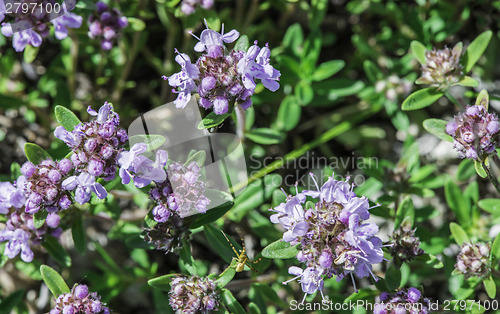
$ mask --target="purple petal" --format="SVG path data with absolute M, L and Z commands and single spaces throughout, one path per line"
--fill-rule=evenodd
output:
M 99 183 L 97 183 L 97 182 L 93 184 L 92 187 L 93 192 L 96 194 L 99 199 L 103 199 L 106 198 L 107 194 L 107 192 L 103 186 Z
M 239 36 L 239 32 L 234 29 L 229 32 L 223 35 L 222 38 L 225 43 L 230 43 L 235 41 Z

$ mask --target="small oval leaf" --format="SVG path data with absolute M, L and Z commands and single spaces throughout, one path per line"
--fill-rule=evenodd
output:
M 235 298 L 230 291 L 226 289 L 222 289 L 222 300 L 221 300 L 229 311 L 230 313 L 241 314 L 246 314 L 245 310 L 244 309 L 241 305 Z
M 500 259 L 500 235 L 497 235 L 491 247 L 491 252 L 492 256 L 496 258 L 497 260 Z
M 470 241 L 469 237 L 468 236 L 462 227 L 456 223 L 452 222 L 451 224 L 450 222 L 450 230 L 457 244 L 462 245 L 465 243 L 469 243 Z
M 489 97 L 488 92 L 484 89 L 482 90 L 481 90 L 476 99 L 475 105 L 478 106 L 483 106 L 486 110 L 487 112 L 489 105 Z
M 280 105 L 277 116 L 276 124 L 278 129 L 285 131 L 289 131 L 295 128 L 300 121 L 301 113 L 301 106 L 297 102 L 295 95 L 287 95 L 283 100 Z
M 138 135 L 134 135 L 129 138 L 129 143 L 131 147 L 135 144 L 139 143 L 143 143 L 147 145 L 147 151 L 153 151 L 161 147 L 165 142 L 165 137 L 161 135 L 153 134 L 143 135 L 145 134 L 142 134 Z
M 49 289 L 56 298 L 60 295 L 68 292 L 69 294 L 70 290 L 63 278 L 59 274 L 59 273 L 52 268 L 46 265 L 40 266 L 40 270 L 43 280 Z
M 249 39 L 247 35 L 242 35 L 236 42 L 234 48 L 234 50 L 238 51 L 242 51 L 246 52 L 250 46 L 249 43 Z
M 312 79 L 314 81 L 321 81 L 328 78 L 332 76 L 344 68 L 345 64 L 346 63 L 342 60 L 330 60 L 319 65 L 313 74 Z
M 444 140 L 449 142 L 453 142 L 454 141 L 452 137 L 446 133 L 446 129 L 447 121 L 439 119 L 427 119 L 423 121 L 423 126 L 425 130 L 439 138 L 439 139 Z
M 294 258 L 299 252 L 296 246 L 291 246 L 290 243 L 284 241 L 281 239 L 272 243 L 265 247 L 262 251 L 262 256 L 267 258 L 274 259 L 285 259 Z
M 33 222 L 36 229 L 37 229 L 41 228 L 44 224 L 46 220 L 48 213 L 46 210 L 40 210 L 34 214 L 33 217 Z
M 234 277 L 236 273 L 235 268 L 233 267 L 229 267 L 224 270 L 224 271 L 218 278 L 216 281 L 218 287 L 221 288 L 222 288 L 228 284 Z
M 219 125 L 225 121 L 231 114 L 232 113 L 227 113 L 220 115 L 218 115 L 213 112 L 211 112 L 199 123 L 198 128 L 199 129 L 206 129 L 215 127 Z
M 486 291 L 489 297 L 490 298 L 494 300 L 495 298 L 496 300 L 496 285 L 491 275 L 490 276 L 482 280 Z
M 418 41 L 415 40 L 411 42 L 410 46 L 413 56 L 418 60 L 420 64 L 425 65 L 426 63 L 425 51 L 427 50 L 425 46 L 421 43 Z
M 58 123 L 65 128 L 69 132 L 73 131 L 74 127 L 82 123 L 79 119 L 72 111 L 65 107 L 58 105 L 57 105 L 54 110 L 55 116 Z
M 402 110 L 408 111 L 421 109 L 431 105 L 444 95 L 444 92 L 439 92 L 434 88 L 426 88 L 417 91 L 408 96 L 405 100 L 402 105 Z
M 180 276 L 182 276 L 179 274 L 169 274 L 151 279 L 148 281 L 148 285 L 161 290 L 168 291 L 170 290 L 170 283 L 175 277 Z
M 31 162 L 36 165 L 43 161 L 43 160 L 50 159 L 51 157 L 45 150 L 36 144 L 32 143 L 25 143 L 24 148 L 25 154 L 28 160 Z
M 401 271 L 392 264 L 391 264 L 389 268 L 387 270 L 385 276 L 385 280 L 387 288 L 391 291 L 393 291 L 398 288 L 400 287 L 401 281 Z
M 279 131 L 268 128 L 258 128 L 250 131 L 245 134 L 247 138 L 251 140 L 256 143 L 266 145 L 277 144 L 281 142 L 284 138 L 284 137 L 283 133 L 279 132 Z
M 487 47 L 493 34 L 492 31 L 486 31 L 481 34 L 473 41 L 469 45 L 463 57 L 464 69 L 464 73 L 468 73 L 476 63 L 483 54 Z

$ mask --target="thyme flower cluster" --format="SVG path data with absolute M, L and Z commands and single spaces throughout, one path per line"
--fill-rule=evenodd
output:
M 88 23 L 89 27 L 88 36 L 92 39 L 100 39 L 101 46 L 103 50 L 111 50 L 113 43 L 120 34 L 123 28 L 124 28 L 128 25 L 128 21 L 126 17 L 122 16 L 122 13 L 118 9 L 109 7 L 103 2 L 99 1 L 96 5 L 96 12 L 88 17 Z
M 463 47 L 461 43 L 459 43 L 452 49 L 447 47 L 442 50 L 425 51 L 426 64 L 422 66 L 422 76 L 415 82 L 419 84 L 428 84 L 439 89 L 445 89 L 456 83 L 458 83 L 463 76 L 463 68 L 460 62 Z
M 271 210 L 277 213 L 271 216 L 272 223 L 280 223 L 286 230 L 282 239 L 292 245 L 299 244 L 300 250 L 296 257 L 300 262 L 305 264 L 305 269 L 294 266 L 290 267 L 289 272 L 296 277 L 284 283 L 300 278 L 301 287 L 305 295 L 314 293 L 318 291 L 322 292 L 325 277 L 330 278 L 336 274 L 338 281 L 350 274 L 354 284 L 353 273 L 361 278 L 370 275 L 377 281 L 377 277 L 371 271 L 373 264 L 379 263 L 383 260 L 382 241 L 377 237 L 378 227 L 371 223 L 362 223 L 371 216 L 368 211 L 370 207 L 367 199 L 358 197 L 352 190 L 352 186 L 344 181 L 339 181 L 331 177 L 321 188 L 317 187 L 317 191 L 305 191 L 294 196 L 289 196 L 286 202 Z M 318 200 L 314 207 L 309 209 L 304 209 L 303 205 L 306 200 L 306 195 Z
M 392 245 L 390 249 L 391 255 L 400 262 L 408 262 L 412 260 L 416 257 L 425 253 L 420 247 L 419 249 L 420 242 L 419 238 L 415 236 L 416 228 L 412 229 L 410 224 L 403 222 L 399 228 L 393 232 L 391 241 Z
M 416 288 L 412 287 L 408 289 L 403 289 L 397 292 L 391 294 L 383 292 L 379 297 L 373 311 L 374 314 L 397 314 L 401 313 L 418 314 L 423 314 L 430 313 L 429 309 L 430 307 L 430 300 L 423 297 L 421 292 Z
M 71 292 L 59 295 L 56 299 L 56 305 L 50 312 L 50 314 L 75 314 L 79 313 L 94 314 L 109 314 L 110 312 L 109 308 L 100 300 L 100 296 L 93 292 L 89 292 L 88 286 L 81 284 L 76 284 L 71 290 Z
M 465 112 L 461 112 L 454 117 L 446 126 L 446 132 L 454 138 L 454 147 L 458 152 L 460 158 L 465 158 L 477 160 L 483 160 L 488 155 L 494 153 L 497 138 L 500 127 L 496 114 L 492 113 L 488 113 L 485 107 L 481 105 L 474 105 L 466 108 Z
M 207 313 L 211 311 L 217 311 L 219 306 L 219 293 L 215 281 L 207 277 L 193 276 L 189 277 L 180 276 L 172 280 L 169 295 L 170 306 L 178 313 Z
M 180 8 L 181 12 L 185 15 L 190 15 L 195 12 L 197 6 L 199 6 L 206 10 L 209 10 L 214 4 L 214 0 L 183 0 Z
M 491 249 L 490 244 L 486 243 L 477 243 L 473 244 L 467 243 L 462 246 L 461 251 L 457 257 L 457 263 L 454 265 L 459 272 L 464 274 L 467 278 L 472 276 L 481 277 L 486 277 L 490 274 L 491 270 L 491 263 L 490 258 Z
M 197 93 L 200 97 L 198 104 L 205 109 L 213 109 L 214 113 L 219 115 L 227 113 L 232 105 L 238 105 L 246 111 L 252 104 L 250 97 L 254 94 L 256 85 L 255 79 L 260 79 L 265 87 L 274 92 L 280 87 L 278 81 L 281 74 L 270 63 L 270 57 L 271 51 L 267 45 L 263 48 L 258 47 L 256 41 L 246 52 L 237 50 L 227 51 L 223 43 L 233 43 L 240 35 L 235 29 L 225 34 L 223 25 L 220 34 L 207 27 L 199 37 L 194 36 L 200 41 L 194 47 L 195 51 L 205 53 L 193 64 L 187 54 L 177 52 L 176 60 L 181 66 L 181 71 L 169 77 L 162 76 L 174 88 L 173 92 L 179 94 L 174 102 L 177 108 L 184 108 L 191 98 L 192 93 Z

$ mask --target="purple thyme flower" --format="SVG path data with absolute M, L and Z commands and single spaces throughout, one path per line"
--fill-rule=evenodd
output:
M 446 126 L 446 132 L 454 138 L 454 147 L 458 152 L 460 158 L 467 158 L 481 161 L 494 152 L 496 143 L 496 138 L 500 129 L 500 125 L 496 114 L 487 112 L 485 107 L 481 105 L 468 106 L 465 112 L 461 112 L 454 117 Z
M 122 16 L 122 13 L 117 9 L 111 9 L 104 2 L 99 1 L 96 6 L 97 6 L 96 12 L 89 17 L 88 22 L 89 27 L 88 36 L 92 39 L 100 38 L 102 50 L 110 50 L 112 47 L 114 42 L 124 28 L 128 25 L 128 21 L 126 17 Z
M 162 150 L 158 150 L 156 154 L 156 161 L 154 162 L 141 154 L 147 152 L 147 146 L 143 143 L 137 143 L 132 147 L 130 151 L 124 151 L 119 154 L 117 159 L 120 166 L 119 174 L 122 179 L 122 184 L 128 184 L 132 178 L 133 179 L 135 186 L 141 188 L 147 186 L 153 181 L 158 182 L 162 182 L 166 180 L 166 173 L 164 169 L 165 165 L 166 165 L 168 156 L 166 151 Z
M 181 71 L 169 77 L 168 81 L 171 86 L 176 88 L 172 91 L 179 95 L 174 102 L 177 108 L 184 108 L 189 101 L 192 93 L 196 92 L 200 95 L 199 105 L 206 109 L 212 109 L 215 114 L 225 114 L 236 104 L 246 111 L 252 104 L 250 97 L 254 94 L 256 85 L 254 79 L 260 79 L 264 86 L 272 91 L 276 91 L 279 87 L 278 81 L 280 73 L 269 64 L 270 50 L 267 46 L 261 49 L 255 45 L 249 48 L 247 52 L 234 50 L 227 53 L 224 44 L 233 42 L 238 38 L 239 34 L 235 29 L 225 34 L 223 25 L 221 34 L 207 27 L 198 38 L 194 35 L 199 41 L 194 47 L 195 51 L 205 53 L 197 60 L 196 64 L 192 64 L 190 59 L 187 55 L 178 53 L 176 60 L 181 66 Z M 162 79 L 168 79 L 164 75 Z
M 72 176 L 68 178 L 62 182 L 62 187 L 66 190 L 74 190 L 76 187 L 75 194 L 75 200 L 80 204 L 84 204 L 90 201 L 91 196 L 91 192 L 94 192 L 98 198 L 103 199 L 107 197 L 107 192 L 103 186 L 99 183 L 95 181 L 95 177 L 89 174 L 84 172 L 77 176 Z
M 183 218 L 198 213 L 205 213 L 210 200 L 204 195 L 205 191 L 205 183 L 199 179 L 200 173 L 200 168 L 194 161 L 186 166 L 175 162 L 170 165 L 167 170 L 175 199 L 178 214 Z
M 79 124 L 71 132 L 61 126 L 57 127 L 54 133 L 57 138 L 63 141 L 72 149 L 73 153 L 70 158 L 75 168 L 76 174 L 86 172 L 93 176 L 103 178 L 108 181 L 114 178 L 118 167 L 117 158 L 128 138 L 126 131 L 119 127 L 119 115 L 114 111 L 111 103 L 105 102 L 98 112 L 89 107 L 86 111 L 92 116 L 97 116 L 96 120 Z
M 34 13 L 30 12 L 24 13 L 21 7 L 18 8 L 14 7 L 16 11 L 8 14 L 6 11 L 0 12 L 0 22 L 4 19 L 6 15 L 11 17 L 14 20 L 10 23 L 2 23 L 1 31 L 4 36 L 9 37 L 13 37 L 13 46 L 15 50 L 19 52 L 24 50 L 27 44 L 37 48 L 41 45 L 43 38 L 47 37 L 50 33 L 49 22 L 53 23 L 55 30 L 56 39 L 64 39 L 67 35 L 67 28 L 80 28 L 82 21 L 82 17 L 70 12 L 68 12 L 61 16 L 54 18 L 54 12 L 47 13 L 47 10 L 38 10 Z M 25 0 L 21 2 L 29 5 L 33 3 L 44 8 L 51 6 L 56 2 L 49 0 L 41 1 Z
M 89 292 L 88 286 L 80 284 L 76 284 L 71 290 L 71 292 L 59 295 L 55 300 L 56 304 L 54 308 L 50 312 L 50 314 L 85 313 L 94 314 L 109 314 L 110 312 L 109 308 L 100 300 L 100 296 L 93 292 Z
M 376 314 L 398 314 L 402 313 L 417 314 L 425 314 L 430 313 L 429 306 L 430 308 L 430 301 L 428 298 L 424 298 L 419 290 L 413 287 L 407 289 L 403 289 L 391 294 L 384 292 L 375 300 L 376 302 L 373 313 Z
M 196 10 L 195 7 L 197 5 L 201 6 L 203 9 L 208 10 L 213 6 L 214 2 L 214 0 L 183 0 L 181 4 L 181 12 L 186 16 L 191 14 Z
M 191 276 L 193 277 L 178 276 L 170 282 L 171 288 L 169 294 L 169 302 L 172 309 L 178 313 L 207 313 L 213 311 L 217 311 L 219 304 L 219 291 L 215 282 L 215 281 L 207 277 Z
M 334 274 L 340 280 L 348 274 L 352 277 L 354 273 L 360 278 L 371 275 L 376 281 L 378 279 L 371 273 L 372 265 L 383 261 L 382 242 L 377 236 L 378 228 L 375 224 L 361 222 L 369 218 L 369 204 L 366 198 L 357 197 L 349 183 L 330 178 L 327 182 L 315 191 L 305 191 L 293 197 L 287 197 L 287 201 L 270 210 L 277 212 L 270 217 L 273 223 L 280 223 L 287 231 L 283 236 L 283 240 L 293 245 L 299 243 L 300 250 L 296 257 L 299 261 L 306 264 L 306 269 L 300 273 L 295 267 L 289 272 L 299 277 L 305 294 L 310 294 L 318 290 L 322 290 L 322 281 L 323 275 L 330 279 Z M 318 203 L 312 208 L 304 210 L 302 206 L 307 196 L 318 199 Z
M 21 172 L 26 176 L 27 180 L 25 187 L 25 195 L 27 199 L 26 206 L 26 212 L 32 214 L 37 213 L 40 209 L 44 209 L 50 212 L 57 212 L 68 208 L 71 204 L 68 193 L 61 188 L 62 182 L 68 174 L 67 162 L 61 161 L 57 163 L 51 159 L 43 160 L 39 165 L 34 166 L 31 162 L 27 162 L 21 167 Z
M 399 264 L 403 262 L 411 261 L 418 256 L 425 254 L 423 250 L 419 248 L 420 243 L 419 238 L 415 236 L 416 228 L 412 230 L 410 223 L 403 221 L 403 222 L 398 229 L 394 231 L 391 237 L 391 245 L 389 250 L 391 254 Z
M 61 229 L 57 228 L 59 221 L 59 216 L 55 213 L 49 213 L 45 223 L 36 230 L 33 220 L 33 215 L 26 212 L 24 207 L 27 200 L 24 194 L 26 189 L 27 181 L 26 176 L 20 176 L 14 184 L 7 182 L 0 182 L 0 213 L 5 215 L 5 228 L 0 231 L 0 242 L 7 242 L 5 249 L 4 254 L 10 258 L 14 258 L 21 252 L 21 259 L 26 262 L 31 262 L 33 258 L 33 253 L 29 245 L 37 245 L 43 240 L 43 236 L 48 232 L 57 237 L 60 233 Z M 36 167 L 31 163 L 22 167 L 23 172 L 33 175 L 37 172 Z
M 457 262 L 455 266 L 458 271 L 466 276 L 466 278 L 473 277 L 473 276 L 485 278 L 491 273 L 491 263 L 490 258 L 491 248 L 489 243 L 477 243 L 475 244 L 467 243 L 462 246 L 461 251 L 457 257 Z
M 428 84 L 439 89 L 445 89 L 460 81 L 464 74 L 460 60 L 463 46 L 460 42 L 452 49 L 446 48 L 442 50 L 425 51 L 426 64 L 422 66 L 422 76 L 416 80 L 416 84 Z

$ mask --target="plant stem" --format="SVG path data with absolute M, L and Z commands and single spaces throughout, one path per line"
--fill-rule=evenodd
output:
M 230 192 L 234 193 L 239 190 L 244 188 L 249 184 L 258 179 L 280 168 L 304 154 L 308 151 L 318 146 L 327 142 L 350 129 L 356 124 L 371 116 L 381 110 L 382 106 L 381 105 L 377 105 L 369 108 L 369 109 L 359 113 L 353 118 L 340 123 L 323 134 L 314 140 L 301 146 L 301 147 L 288 153 L 282 158 L 278 159 L 250 176 L 246 182 L 240 182 L 230 188 Z
M 244 135 L 246 127 L 245 128 L 246 122 L 245 115 L 245 111 L 240 105 L 236 105 L 235 107 L 235 111 L 237 120 L 237 135 L 240 139 L 242 142 L 244 139 Z
M 498 180 L 492 176 L 490 169 L 487 165 L 486 165 L 484 160 L 481 161 L 483 168 L 487 174 L 488 178 L 493 185 L 497 191 L 499 194 L 500 192 L 500 186 Z

